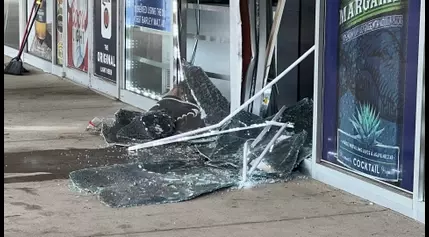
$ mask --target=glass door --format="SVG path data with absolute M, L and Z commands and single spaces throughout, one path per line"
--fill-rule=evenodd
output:
M 171 84 L 173 63 L 172 57 L 173 47 L 172 21 L 173 15 L 173 0 L 127 0 L 125 8 L 125 35 L 124 39 L 125 55 L 124 69 L 125 75 L 121 92 L 121 98 L 125 101 L 145 109 L 150 108 L 152 104 L 168 91 Z

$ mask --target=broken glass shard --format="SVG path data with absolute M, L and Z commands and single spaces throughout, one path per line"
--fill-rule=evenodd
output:
M 237 179 L 236 173 L 229 170 L 218 169 L 210 167 L 192 167 L 179 165 L 166 170 L 162 166 L 166 164 L 158 164 L 162 167 L 151 167 L 151 169 L 164 172 L 156 172 L 146 169 L 146 166 L 139 164 L 127 164 L 125 165 L 116 165 L 107 167 L 93 168 L 76 171 L 71 173 L 70 176 L 74 189 L 97 194 L 101 202 L 113 207 L 123 207 L 178 202 L 191 199 L 206 193 L 233 186 Z

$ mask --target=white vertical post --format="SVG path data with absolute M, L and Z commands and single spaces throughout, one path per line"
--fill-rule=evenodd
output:
M 90 88 L 94 88 L 96 86 L 92 85 L 94 84 L 94 57 L 93 59 L 94 51 L 94 30 L 95 22 L 94 5 L 94 0 L 87 0 L 87 4 L 88 10 L 87 9 L 88 19 L 89 23 L 86 30 L 86 34 L 88 34 L 88 42 L 87 40 L 88 48 L 88 56 L 87 54 L 88 60 L 88 69 L 87 74 L 89 82 L 88 85 Z
M 55 70 L 57 62 L 57 20 L 57 13 L 56 15 L 57 9 L 57 1 L 55 0 L 53 0 L 51 4 L 52 4 L 51 15 L 52 13 L 52 23 L 51 38 L 52 36 L 51 45 L 51 63 L 52 63 L 51 67 L 51 72 L 55 72 Z
M 307 163 L 310 167 L 305 167 L 314 178 L 316 171 L 316 165 L 320 158 L 322 151 L 322 146 L 323 142 L 322 137 L 323 115 L 323 103 L 322 105 L 323 97 L 323 62 L 323 48 L 325 20 L 324 11 L 325 11 L 324 4 L 324 0 L 315 0 L 315 41 L 314 64 L 314 70 L 313 109 L 313 113 L 312 150 L 312 155 L 311 162 Z
M 242 177 L 242 181 L 243 185 L 247 180 L 248 164 L 248 157 L 249 149 L 248 142 L 250 141 L 246 141 L 244 144 L 243 151 L 243 158 Z
M 173 32 L 173 30 L 175 26 L 175 16 L 176 14 L 174 10 L 173 11 L 174 3 L 173 5 L 174 0 L 172 0 L 171 8 L 171 13 L 170 17 L 171 21 L 170 23 L 171 35 L 169 38 L 170 51 L 169 58 L 169 65 L 170 71 L 168 79 L 167 77 L 168 83 L 167 81 L 169 90 L 173 89 L 174 84 L 174 80 L 176 73 L 174 64 L 176 63 L 176 59 L 175 48 L 176 47 L 175 42 L 175 36 Z
M 63 32 L 62 36 L 63 42 L 63 65 L 62 63 L 63 69 L 63 77 L 66 77 L 67 73 L 68 57 L 68 49 L 69 45 L 68 38 L 68 22 L 69 18 L 68 13 L 68 2 L 69 1 L 65 0 L 63 2 L 63 9 L 62 7 L 63 13 Z
M 25 0 L 20 0 L 19 3 L 19 40 L 20 40 L 20 42 L 24 35 L 24 31 L 26 26 L 28 16 L 27 11 L 27 1 Z M 9 2 L 8 4 L 10 4 Z M 21 44 L 20 45 L 21 47 Z
M 117 58 L 116 69 L 116 75 L 117 97 L 121 99 L 121 89 L 125 87 L 125 61 L 126 63 L 125 54 L 125 39 L 126 41 L 125 32 L 125 8 L 127 1 L 116 0 L 116 6 L 117 15 L 116 13 L 117 18 L 116 33 L 117 44 L 116 51 Z
M 21 39 L 23 38 L 26 25 L 28 16 L 29 16 L 27 13 L 27 1 L 25 0 L 20 0 L 19 3 L 19 13 L 18 11 L 19 17 L 19 42 L 20 42 L 19 46 L 21 46 Z M 22 59 L 24 57 L 24 53 L 22 55 Z M 26 49 L 23 51 L 26 52 Z
M 241 26 L 240 1 L 238 0 L 231 0 L 229 5 L 230 35 L 230 98 L 231 101 L 230 106 L 230 110 L 231 112 L 240 107 L 241 103 L 241 93 L 242 71 L 242 35 Z
M 414 159 L 413 202 L 413 212 L 414 218 L 424 222 L 424 207 L 425 207 L 423 198 L 424 188 L 424 171 L 424 144 L 422 147 L 422 139 L 424 142 L 424 130 L 422 130 L 422 126 L 424 126 L 424 116 L 423 112 L 424 108 L 424 92 L 425 88 L 424 79 L 424 64 L 425 58 L 424 54 L 425 46 L 425 1 L 421 1 L 419 35 L 418 58 L 417 73 L 416 107 L 415 140 Z
M 178 5 L 179 9 L 178 13 L 179 19 L 178 21 L 179 25 L 179 32 L 178 30 L 179 38 L 179 43 L 180 55 L 181 59 L 186 59 L 187 61 L 187 18 L 188 4 L 188 0 L 181 0 L 179 1 L 180 5 Z
M 264 71 L 263 85 L 265 85 L 267 82 L 271 65 L 273 59 L 273 55 L 277 45 L 277 38 L 284 10 L 286 2 L 286 0 L 279 0 L 277 6 L 275 13 L 275 15 L 270 34 L 267 45 L 265 55 L 266 53 L 266 59 Z M 271 6 L 267 6 L 270 7 L 271 9 Z
M 259 29 L 258 38 L 258 56 L 256 76 L 255 87 L 255 92 L 259 91 L 265 86 L 264 83 L 265 68 L 267 56 L 266 53 L 268 37 L 267 36 L 268 31 L 267 27 L 267 8 L 270 7 L 270 10 L 272 10 L 272 6 L 267 6 L 267 2 L 264 0 L 259 0 L 259 26 L 258 31 Z M 257 97 L 253 103 L 252 112 L 257 115 L 260 115 L 260 111 L 262 106 L 262 96 Z

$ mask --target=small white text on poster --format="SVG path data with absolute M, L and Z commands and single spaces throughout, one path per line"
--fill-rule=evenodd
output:
M 164 9 L 160 8 L 144 6 L 145 5 L 135 5 L 135 18 L 134 20 L 136 24 L 142 24 L 150 26 L 159 27 L 164 27 L 164 20 L 163 20 L 165 13 Z

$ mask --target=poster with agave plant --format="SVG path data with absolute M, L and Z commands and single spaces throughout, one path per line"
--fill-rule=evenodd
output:
M 405 23 L 407 2 L 396 0 L 342 0 L 340 11 L 340 30 L 337 92 L 339 97 L 337 115 L 337 160 L 340 164 L 353 171 L 375 179 L 392 182 L 399 182 L 401 173 L 400 165 L 401 133 L 402 129 L 405 79 L 406 31 Z

